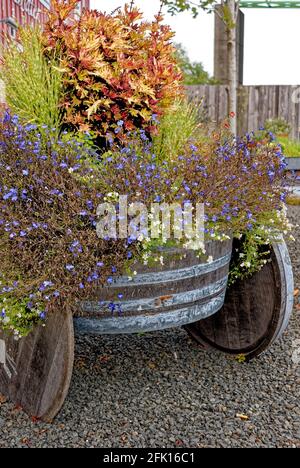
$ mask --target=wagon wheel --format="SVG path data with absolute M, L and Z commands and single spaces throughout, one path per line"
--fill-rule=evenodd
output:
M 274 342 L 278 340 L 286 329 L 293 309 L 293 297 L 294 287 L 292 266 L 286 244 L 283 242 L 278 244 L 274 244 L 271 249 L 271 261 L 261 270 L 248 279 L 239 281 L 227 290 L 224 306 L 218 313 L 204 320 L 185 326 L 188 333 L 199 343 L 208 348 L 213 348 L 234 355 L 245 355 L 248 360 L 258 356 L 268 349 Z
M 14 403 L 21 406 L 23 410 L 31 416 L 47 421 L 51 421 L 59 411 L 63 404 L 68 391 L 72 374 L 74 355 L 74 335 L 72 314 L 57 313 L 49 316 L 45 327 L 39 326 L 25 338 L 17 341 L 0 330 L 0 392 Z

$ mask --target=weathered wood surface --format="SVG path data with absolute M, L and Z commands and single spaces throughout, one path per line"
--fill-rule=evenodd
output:
M 291 262 L 285 243 L 273 245 L 271 261 L 259 272 L 249 279 L 237 282 L 234 286 L 227 290 L 224 307 L 215 315 L 205 320 L 186 326 L 187 330 L 193 338 L 205 347 L 212 348 L 231 354 L 238 355 L 243 354 L 249 359 L 256 357 L 263 353 L 280 337 L 287 327 L 293 308 L 293 298 L 294 286 Z
M 133 333 L 160 330 L 183 325 L 209 316 L 217 312 L 223 305 L 226 291 L 232 247 L 232 241 L 224 242 L 211 242 L 207 244 L 207 253 L 201 260 L 196 256 L 195 252 L 182 249 L 164 249 L 164 265 L 159 264 L 152 267 L 141 265 L 136 267 L 137 273 L 130 281 L 127 276 L 118 278 L 111 286 L 99 290 L 95 295 L 83 303 L 78 315 L 83 315 L 75 319 L 76 331 L 84 333 L 103 334 Z M 213 259 L 212 263 L 207 260 L 211 255 Z
M 238 92 L 238 133 L 241 135 L 247 132 L 256 131 L 263 126 L 267 119 L 284 118 L 291 126 L 291 138 L 300 139 L 300 86 L 277 86 L 269 85 L 267 86 L 240 86 Z M 195 102 L 202 102 L 201 111 L 201 117 L 219 123 L 228 116 L 228 98 L 227 87 L 224 85 L 200 85 L 198 86 L 187 86 L 187 93 L 191 100 Z
M 287 167 L 288 170 L 293 171 L 300 171 L 300 157 L 290 157 L 286 159 Z
M 72 374 L 74 355 L 74 339 L 73 320 L 71 314 L 63 314 L 58 312 L 48 318 L 46 327 L 39 326 L 27 337 L 17 341 L 12 337 L 5 334 L 0 330 L 0 392 L 16 405 L 20 405 L 28 415 L 50 422 L 56 415 L 64 403 L 69 387 Z

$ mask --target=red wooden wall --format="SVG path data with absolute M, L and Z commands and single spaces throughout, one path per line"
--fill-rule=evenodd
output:
M 0 40 L 3 43 L 5 35 L 13 33 L 13 32 L 9 26 L 1 21 L 3 19 L 12 18 L 17 24 L 22 26 L 27 25 L 44 24 L 47 18 L 47 11 L 50 8 L 51 0 L 0 0 Z M 81 0 L 81 8 L 90 8 L 90 0 Z

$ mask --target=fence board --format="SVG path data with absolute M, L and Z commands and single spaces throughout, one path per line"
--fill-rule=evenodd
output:
M 267 119 L 282 118 L 288 121 L 291 126 L 291 136 L 296 139 L 300 139 L 300 86 L 240 86 L 238 96 L 238 115 L 239 119 L 238 124 L 239 133 L 244 133 L 248 131 L 256 131 L 263 126 Z M 228 114 L 228 94 L 226 85 L 203 85 L 199 86 L 188 86 L 187 91 L 189 98 L 195 102 L 200 103 L 202 100 L 201 111 L 201 117 L 214 122 L 220 123 Z M 298 97 L 299 102 L 293 102 L 293 95 Z M 297 89 L 298 93 L 294 94 Z

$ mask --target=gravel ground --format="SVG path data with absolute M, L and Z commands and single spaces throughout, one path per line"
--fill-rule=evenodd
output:
M 240 364 L 233 359 L 217 353 L 205 353 L 190 340 L 183 330 L 173 330 L 148 335 L 93 338 L 89 337 L 77 340 L 75 368 L 70 393 L 63 409 L 52 425 L 34 422 L 21 411 L 6 403 L 0 404 L 0 447 L 168 447 L 300 447 L 300 365 L 293 364 L 292 355 L 300 344 L 300 311 L 295 310 L 291 324 L 283 339 L 261 358 L 248 364 Z M 295 269 L 296 287 L 300 289 L 300 233 L 298 229 L 297 242 L 291 245 L 290 249 Z M 294 221 L 300 221 L 300 207 L 292 207 L 289 214 Z

